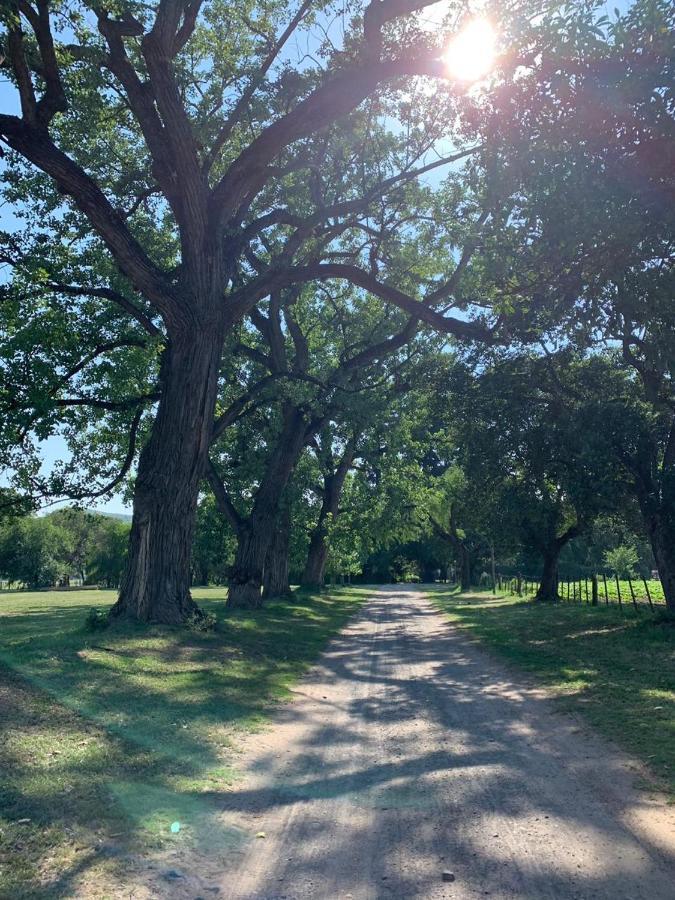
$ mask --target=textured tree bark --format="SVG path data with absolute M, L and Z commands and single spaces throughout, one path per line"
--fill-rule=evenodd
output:
M 228 594 L 228 606 L 235 608 L 258 608 L 263 604 L 262 590 L 263 572 L 269 549 L 276 526 L 283 494 L 307 439 L 307 424 L 301 410 L 289 406 L 284 411 L 282 431 L 256 495 L 251 513 L 247 520 L 243 521 L 239 529 L 237 551 L 232 569 Z
M 550 522 L 549 537 L 548 543 L 541 540 L 536 544 L 541 552 L 544 562 L 539 589 L 535 595 L 534 600 L 555 602 L 558 598 L 558 562 L 564 546 L 576 537 L 583 533 L 586 523 L 579 516 L 577 511 L 577 521 L 558 537 L 552 537 L 555 533 L 555 525 Z
M 558 578 L 559 560 L 560 554 L 564 545 L 556 541 L 544 554 L 542 574 L 540 584 L 537 592 L 535 596 L 535 601 L 548 602 L 555 602 L 559 599 L 558 594 Z
M 274 511 L 260 511 L 240 528 L 235 559 L 230 575 L 227 605 L 232 608 L 251 609 L 259 608 L 263 605 L 262 589 L 263 567 L 266 559 L 275 522 Z
M 222 342 L 218 329 L 203 329 L 173 341 L 167 348 L 161 374 L 162 391 L 157 414 L 150 437 L 140 456 L 135 488 L 133 517 L 127 566 L 122 581 L 119 598 L 109 615 L 165 624 L 180 624 L 192 615 L 199 615 L 199 609 L 190 596 L 191 556 L 199 487 L 212 433 Z
M 310 587 L 321 587 L 324 581 L 327 558 L 328 554 L 327 533 L 324 520 L 319 522 L 312 534 L 306 562 L 302 578 L 302 585 Z
M 263 573 L 263 588 L 262 595 L 263 601 L 269 598 L 278 597 L 287 597 L 291 595 L 289 576 L 290 528 L 290 509 L 287 503 L 282 504 L 268 552 Z
M 350 441 L 345 450 L 336 471 L 330 475 L 324 474 L 324 488 L 322 504 L 317 524 L 312 534 L 306 562 L 302 578 L 302 584 L 311 587 L 322 587 L 325 575 L 325 570 L 329 549 L 327 540 L 329 517 L 335 518 L 338 513 L 340 500 L 344 486 L 345 480 L 355 456 L 354 441 Z
M 659 574 L 667 607 L 671 611 L 675 612 L 675 527 L 669 524 L 667 517 L 662 514 L 653 514 L 646 522 L 650 542 Z
M 637 465 L 633 470 L 636 495 L 642 518 L 650 543 L 661 582 L 668 610 L 675 611 L 675 423 L 674 421 L 660 468 L 656 463 L 658 456 L 658 447 L 650 442 L 637 461 Z

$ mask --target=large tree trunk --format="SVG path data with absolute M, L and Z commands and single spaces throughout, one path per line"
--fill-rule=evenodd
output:
M 274 597 L 288 597 L 291 593 L 289 578 L 290 526 L 290 509 L 288 504 L 284 503 L 278 517 L 274 533 L 270 545 L 264 567 L 262 596 L 263 600 Z
M 231 573 L 228 595 L 228 606 L 235 608 L 259 608 L 263 603 L 262 590 L 263 570 L 278 518 L 282 496 L 307 440 L 307 424 L 301 411 L 294 407 L 288 407 L 284 412 L 284 420 L 281 435 L 256 494 L 251 514 L 239 527 L 237 551 Z
M 471 572 L 470 555 L 467 547 L 464 541 L 457 539 L 456 546 L 459 558 L 460 580 L 460 587 L 461 591 L 469 591 L 471 587 Z
M 543 566 L 541 579 L 539 587 L 535 596 L 535 601 L 550 602 L 555 602 L 559 599 L 558 592 L 558 575 L 559 559 L 562 549 L 562 545 L 556 540 L 553 545 L 544 553 Z
M 666 603 L 668 609 L 675 612 L 675 527 L 670 525 L 666 516 L 657 513 L 649 517 L 646 522 L 649 538 L 662 586 Z
M 191 556 L 199 487 L 212 433 L 222 341 L 216 329 L 190 332 L 189 337 L 172 341 L 166 350 L 161 373 L 161 399 L 151 435 L 140 456 L 134 496 L 133 517 L 127 564 L 122 580 L 119 598 L 111 611 L 111 616 L 168 624 L 179 624 L 199 611 L 190 594 Z
M 539 545 L 543 558 L 543 566 L 541 583 L 534 600 L 539 601 L 555 602 L 559 599 L 558 590 L 558 566 L 560 555 L 564 547 L 573 539 L 581 535 L 584 529 L 584 522 L 578 518 L 576 522 L 567 529 L 562 535 L 552 538 L 551 534 L 555 533 L 552 525 L 549 535 L 549 542 L 545 544 L 542 541 Z
M 347 445 L 336 471 L 330 474 L 324 474 L 324 487 L 322 504 L 317 524 L 312 534 L 306 562 L 302 578 L 302 585 L 314 587 L 322 587 L 325 575 L 325 570 L 329 549 L 327 540 L 329 521 L 329 517 L 335 518 L 338 514 L 340 501 L 346 477 L 354 459 L 355 451 L 355 441 L 351 440 Z
M 320 521 L 312 534 L 307 558 L 302 577 L 302 585 L 317 588 L 323 585 L 328 554 L 328 549 L 326 523 Z

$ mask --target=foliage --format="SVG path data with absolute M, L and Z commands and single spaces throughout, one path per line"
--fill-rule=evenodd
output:
M 605 562 L 608 568 L 621 579 L 635 578 L 635 568 L 639 559 L 638 553 L 634 546 L 626 545 L 621 545 L 611 550 L 608 550 L 605 555 Z
M 6 520 L 0 524 L 0 574 L 11 583 L 18 583 L 34 587 L 51 586 L 59 580 L 67 584 L 72 575 L 81 578 L 82 583 L 96 583 L 106 586 L 118 586 L 127 551 L 129 525 L 121 520 L 75 508 L 66 508 L 42 517 L 25 516 Z
M 49 586 L 65 575 L 67 568 L 66 558 L 69 550 L 69 535 L 66 530 L 43 518 L 24 517 L 4 523 L 0 531 L 0 572 L 10 583 L 20 583 L 33 587 Z
M 197 523 L 193 548 L 193 583 L 206 586 L 210 584 L 221 585 L 227 583 L 228 572 L 234 556 L 235 538 L 229 526 L 218 512 L 212 496 L 206 495 L 200 501 L 197 513 Z
M 217 628 L 217 618 L 215 614 L 210 612 L 200 612 L 200 614 L 194 614 L 187 619 L 184 626 L 189 630 L 205 633 L 213 631 Z
M 91 608 L 88 612 L 85 619 L 85 631 L 94 632 L 106 629 L 108 625 L 107 615 L 96 608 Z

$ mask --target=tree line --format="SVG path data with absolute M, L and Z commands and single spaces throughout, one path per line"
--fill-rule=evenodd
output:
M 349 19 L 331 2 L 253 3 L 250 10 L 219 0 L 163 0 L 146 6 L 127 0 L 112 5 L 21 0 L 3 6 L 3 66 L 16 90 L 17 110 L 0 114 L 7 200 L 17 211 L 18 225 L 2 236 L 2 259 L 11 275 L 2 285 L 1 454 L 15 490 L 36 502 L 54 496 L 89 502 L 122 488 L 133 492 L 133 524 L 114 615 L 175 624 L 200 613 L 189 592 L 205 533 L 220 541 L 232 606 L 253 607 L 286 590 L 293 566 L 306 584 L 320 584 L 328 570 L 355 571 L 376 549 L 425 534 L 449 547 L 467 584 L 480 540 L 504 555 L 524 546 L 537 553 L 542 573 L 539 599 L 553 599 L 561 553 L 606 516 L 619 516 L 648 540 L 668 603 L 675 607 L 675 423 L 673 309 L 673 8 L 664 0 L 640 0 L 608 17 L 602 4 L 573 2 L 562 8 L 486 4 L 500 49 L 493 70 L 481 84 L 468 86 L 449 76 L 443 50 L 466 23 L 464 4 L 449 2 L 444 20 L 433 31 L 424 26 L 424 1 L 355 3 Z M 69 456 L 47 475 L 40 468 L 40 441 L 57 432 L 68 442 Z
M 111 588 L 118 586 L 125 563 L 128 543 L 129 525 L 125 521 L 79 509 L 65 508 L 39 518 L 28 514 L 4 516 L 0 519 L 0 578 L 9 587 L 39 588 L 81 586 L 90 584 Z

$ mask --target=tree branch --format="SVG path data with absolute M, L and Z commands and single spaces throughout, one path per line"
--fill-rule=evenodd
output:
M 69 397 L 55 400 L 55 405 L 63 407 L 84 406 L 112 411 L 117 411 L 131 408 L 151 402 L 155 402 L 160 399 L 160 393 L 152 393 L 119 401 L 108 401 L 97 398 L 89 397 Z
M 68 285 L 57 282 L 49 282 L 48 286 L 54 291 L 71 296 L 96 296 L 114 303 L 119 306 L 132 316 L 144 329 L 149 334 L 156 337 L 162 336 L 162 331 L 134 304 L 118 292 L 112 289 L 103 287 L 92 287 Z
M 62 387 L 72 378 L 86 367 L 90 362 L 109 351 L 126 347 L 136 347 L 143 348 L 147 346 L 145 341 L 128 339 L 130 340 L 124 340 L 107 342 L 97 346 L 88 354 L 76 364 L 69 369 L 59 381 L 52 394 L 59 390 Z
M 211 488 L 218 508 L 228 521 L 236 532 L 240 531 L 244 523 L 244 519 L 238 512 L 231 501 L 225 486 L 218 473 L 211 459 L 207 458 L 205 469 L 205 476 Z
M 271 49 L 253 78 L 245 89 L 224 123 L 204 161 L 203 168 L 205 172 L 209 172 L 218 156 L 220 151 L 231 135 L 234 129 L 259 86 L 262 84 L 267 74 L 283 47 L 296 29 L 310 8 L 312 0 L 304 0 L 294 17 Z
M 405 75 L 429 75 L 440 77 L 444 75 L 442 63 L 427 58 L 413 58 L 372 62 L 329 77 L 324 83 L 283 117 L 270 125 L 248 145 L 231 165 L 213 190 L 211 206 L 211 220 L 217 229 L 235 213 L 246 196 L 258 191 L 266 181 L 268 164 L 287 146 L 300 138 L 316 132 L 357 107 L 374 89 L 380 82 Z
M 337 263 L 319 263 L 289 270 L 286 277 L 299 281 L 307 281 L 326 278 L 337 278 L 344 279 L 387 302 L 399 307 L 412 316 L 429 324 L 443 333 L 447 333 L 464 340 L 479 340 L 485 343 L 493 343 L 495 335 L 493 331 L 477 322 L 465 321 L 450 317 L 446 317 L 428 307 L 425 302 L 421 302 L 391 286 L 382 283 L 365 271 L 355 266 Z
M 72 197 L 76 205 L 85 216 L 111 252 L 121 270 L 134 286 L 163 316 L 169 326 L 191 323 L 192 319 L 188 309 L 175 296 L 173 287 L 161 270 L 153 263 L 127 227 L 123 217 L 110 203 L 101 189 L 80 166 L 53 144 L 48 134 L 15 116 L 0 114 L 0 135 L 8 145 L 54 179 L 61 192 Z
M 138 431 L 143 413 L 143 408 L 139 408 L 135 414 L 132 423 L 130 431 L 128 451 L 120 471 L 116 477 L 102 488 L 92 493 L 88 492 L 70 493 L 66 495 L 71 499 L 94 499 L 102 496 L 110 492 L 122 481 L 129 471 L 133 463 L 135 452 Z

